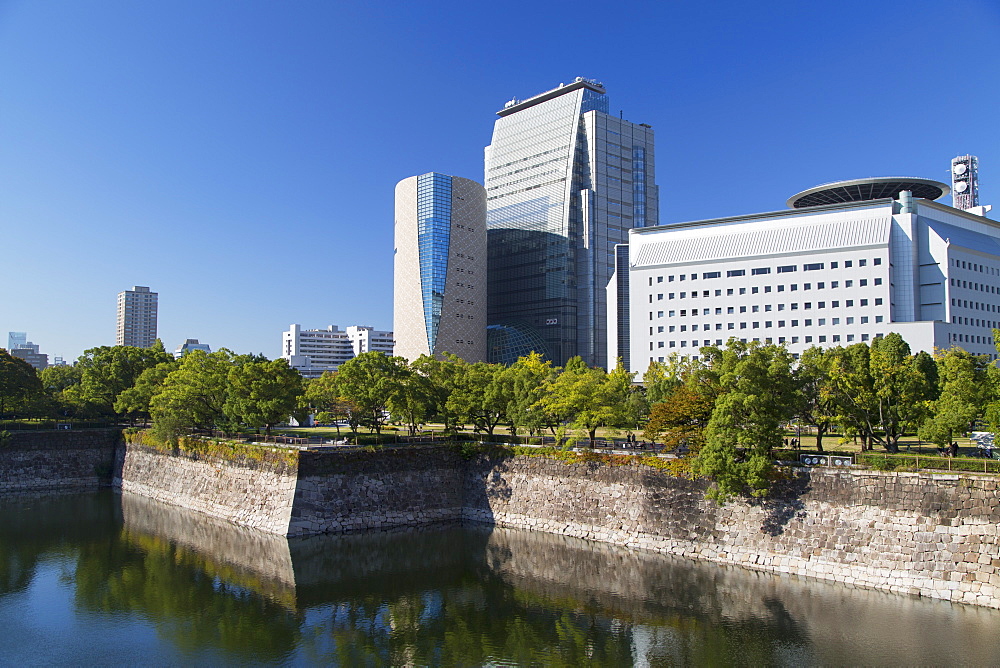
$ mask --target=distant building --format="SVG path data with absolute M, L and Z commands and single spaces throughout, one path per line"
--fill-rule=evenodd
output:
M 654 176 L 654 134 L 650 125 L 633 123 L 611 114 L 605 88 L 598 82 L 578 77 L 572 82 L 524 100 L 510 100 L 497 114 L 491 143 L 485 150 L 485 178 L 489 249 L 488 288 L 489 360 L 509 364 L 534 349 L 558 365 L 579 354 L 589 366 L 615 365 L 607 358 L 606 287 L 615 267 L 615 245 L 626 243 L 629 229 L 658 225 L 658 192 Z
M 393 355 L 393 332 L 379 331 L 367 326 L 351 326 L 342 331 L 335 325 L 319 330 L 303 330 L 299 324 L 292 324 L 289 330 L 282 334 L 282 357 L 288 361 L 290 366 L 299 371 L 305 378 L 317 378 L 327 371 L 336 371 L 341 364 L 364 352 L 378 351 L 388 355 Z
M 179 359 L 181 357 L 186 353 L 195 350 L 201 350 L 207 353 L 211 353 L 211 349 L 208 344 L 200 343 L 198 339 L 186 339 L 185 343 L 182 344 L 177 347 L 174 352 L 174 357 Z
M 635 229 L 630 234 L 627 261 L 623 258 L 607 292 L 628 323 L 610 321 L 608 330 L 628 339 L 609 341 L 609 355 L 628 356 L 629 369 L 642 375 L 651 361 L 665 361 L 672 355 L 697 359 L 701 346 L 724 345 L 728 338 L 782 344 L 796 357 L 811 346 L 830 347 L 866 343 L 892 332 L 900 334 L 914 351 L 956 346 L 997 359 L 992 330 L 1000 325 L 1000 223 L 976 213 L 933 202 L 949 192 L 947 184 L 917 178 L 870 178 L 824 185 L 799 193 L 788 200 L 788 210 Z
M 116 345 L 120 345 L 147 348 L 151 347 L 157 339 L 157 320 L 158 294 L 143 286 L 135 286 L 130 290 L 118 293 Z
M 24 332 L 9 332 L 8 341 L 8 352 L 13 356 L 23 359 L 36 369 L 41 370 L 49 366 L 48 361 L 48 354 L 40 353 L 38 345 L 27 340 L 27 334 Z
M 27 342 L 27 336 L 26 332 L 8 332 L 8 343 L 7 350 L 24 347 Z
M 469 362 L 486 361 L 487 287 L 486 198 L 483 186 L 470 180 L 434 172 L 401 180 L 395 188 L 394 316 L 395 354 L 412 361 L 423 355 L 440 356 L 444 353 L 452 353 Z

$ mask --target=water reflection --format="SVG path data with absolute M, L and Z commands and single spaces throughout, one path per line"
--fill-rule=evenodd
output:
M 0 663 L 105 662 L 273 663 L 359 665 L 747 665 L 994 663 L 1000 658 L 1000 641 L 993 638 L 1000 612 L 744 571 L 539 533 L 479 527 L 285 539 L 249 531 L 194 513 L 136 497 L 101 494 L 7 499 L 0 502 L 0 623 L 46 646 L 31 652 L 13 642 L 0 643 Z M 58 622 L 65 607 L 73 623 Z

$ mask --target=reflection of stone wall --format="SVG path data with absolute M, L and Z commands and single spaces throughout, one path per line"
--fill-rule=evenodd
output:
M 114 482 L 121 490 L 200 512 L 244 526 L 285 536 L 288 527 L 296 481 L 296 474 L 276 470 L 264 465 L 251 468 L 228 462 L 167 454 L 130 444 L 118 454 L 120 475 Z
M 12 432 L 5 441 L 0 442 L 0 493 L 58 489 L 67 490 L 94 489 L 111 484 L 115 450 L 121 440 L 121 430 L 106 429 L 89 430 L 31 431 Z
M 253 582 L 252 588 L 273 598 L 283 601 L 295 598 L 290 588 L 295 586 L 295 581 L 287 538 L 249 529 L 180 507 L 167 505 L 126 491 L 121 497 L 124 529 L 131 536 L 144 535 L 166 540 L 176 545 L 199 554 L 204 560 L 240 571 L 244 577 L 235 577 L 236 582 Z
M 887 474 L 865 471 L 805 473 L 782 485 L 773 501 L 751 505 L 739 501 L 720 507 L 704 499 L 704 485 L 661 475 L 643 467 L 611 467 L 599 464 L 568 465 L 542 458 L 517 458 L 478 462 L 467 478 L 465 505 L 467 519 L 563 534 L 767 571 L 812 576 L 852 585 L 1000 607 L 1000 566 L 998 532 L 997 481 L 956 475 Z

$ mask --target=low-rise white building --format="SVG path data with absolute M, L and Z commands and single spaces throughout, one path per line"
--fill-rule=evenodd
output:
M 790 210 L 630 230 L 627 264 L 622 261 L 607 291 L 618 307 L 608 313 L 627 313 L 627 327 L 619 320 L 609 321 L 609 359 L 623 356 L 629 369 L 642 375 L 651 360 L 664 361 L 671 353 L 696 358 L 702 345 L 723 345 L 731 337 L 784 344 L 795 356 L 811 346 L 847 346 L 897 331 L 915 351 L 956 346 L 997 359 L 991 330 L 1000 322 L 1000 223 L 986 218 L 984 207 L 966 211 L 931 201 L 948 193 L 947 185 L 923 179 L 885 179 L 842 182 L 812 189 L 789 199 Z
M 335 324 L 324 329 L 304 330 L 297 324 L 292 324 L 289 330 L 282 334 L 282 357 L 306 378 L 317 378 L 327 371 L 336 371 L 340 365 L 359 354 L 372 351 L 378 351 L 388 355 L 393 353 L 393 332 L 379 331 L 367 326 L 350 326 L 341 331 Z

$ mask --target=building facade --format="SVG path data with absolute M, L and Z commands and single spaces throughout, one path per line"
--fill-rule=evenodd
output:
M 40 346 L 27 340 L 27 332 L 9 332 L 8 339 L 8 351 L 12 356 L 20 358 L 27 362 L 35 369 L 40 370 L 47 368 L 49 366 L 48 359 L 48 354 L 40 353 Z
M 116 345 L 148 348 L 152 346 L 157 338 L 157 322 L 158 294 L 143 286 L 133 286 L 132 290 L 128 290 L 118 293 Z
M 185 354 L 194 350 L 200 350 L 211 354 L 211 349 L 208 344 L 200 343 L 198 339 L 187 339 L 184 343 L 178 346 L 175 350 L 173 354 L 176 359 L 180 358 Z
M 808 191 L 790 200 L 791 210 L 660 226 L 631 232 L 627 272 L 630 370 L 642 374 L 652 360 L 663 361 L 673 355 L 696 358 L 702 345 L 724 345 L 729 338 L 783 344 L 796 356 L 811 346 L 843 346 L 869 341 L 892 332 L 900 333 L 914 351 L 956 346 L 997 359 L 991 328 L 1000 325 L 1000 222 L 932 201 L 948 193 L 947 185 L 915 178 L 884 190 L 881 185 L 865 190 L 865 183 L 889 179 L 868 179 L 850 184 L 843 191 L 862 192 L 857 201 L 828 199 L 839 183 Z M 615 280 L 608 289 L 620 293 L 621 281 Z
M 483 186 L 471 180 L 437 173 L 430 173 L 401 180 L 395 188 L 394 317 L 395 354 L 412 361 L 423 355 L 440 356 L 444 353 L 452 353 L 469 362 L 485 361 L 486 356 L 487 294 L 487 240 L 485 191 Z
M 606 288 L 615 264 L 614 245 L 626 243 L 629 230 L 658 224 L 658 192 L 655 184 L 653 132 L 649 125 L 629 122 L 609 114 L 605 88 L 595 81 L 579 79 L 523 101 L 511 100 L 499 113 L 485 158 L 489 260 L 488 318 L 490 327 L 489 360 L 508 364 L 534 349 L 559 365 L 578 354 L 590 365 L 608 366 Z
M 325 329 L 303 330 L 299 324 L 292 324 L 289 330 L 282 334 L 282 357 L 288 361 L 290 366 L 299 371 L 305 378 L 316 378 L 328 371 L 336 371 L 341 364 L 364 352 L 378 351 L 388 355 L 393 355 L 393 332 L 379 331 L 367 326 L 351 326 L 342 331 L 334 324 Z

